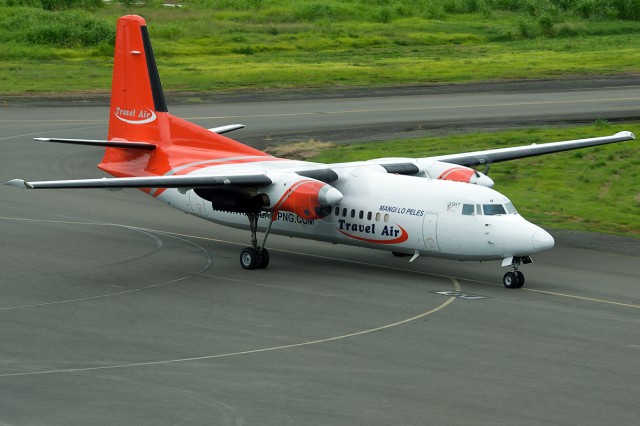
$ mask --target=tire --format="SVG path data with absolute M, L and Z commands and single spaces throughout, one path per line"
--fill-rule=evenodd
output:
M 266 269 L 269 264 L 270 257 L 268 252 L 266 249 L 262 249 L 262 252 L 258 263 L 256 267 L 258 269 Z
M 240 263 L 243 269 L 252 270 L 256 268 L 258 263 L 258 254 L 257 250 L 251 247 L 246 247 L 241 251 L 240 258 Z
M 519 271 L 516 272 L 516 273 L 518 280 L 518 287 L 516 288 L 521 288 L 524 286 L 525 282 L 525 278 L 523 273 Z
M 505 287 L 511 289 L 520 288 L 519 286 L 519 282 L 518 277 L 515 272 L 508 272 L 504 275 L 503 279 L 503 283 Z

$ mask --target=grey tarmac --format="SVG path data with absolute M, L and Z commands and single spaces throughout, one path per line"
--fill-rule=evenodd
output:
M 458 262 L 421 258 L 412 263 L 383 252 L 273 236 L 268 241 L 272 262 L 267 270 L 245 271 L 238 264 L 239 251 L 250 242 L 248 233 L 207 223 L 167 207 L 136 190 L 111 192 L 98 190 L 26 191 L 0 185 L 0 271 L 0 424 L 87 425 L 127 424 L 300 425 L 548 424 L 635 425 L 640 414 L 637 398 L 640 344 L 640 240 L 551 230 L 560 244 L 522 268 L 528 279 L 522 291 L 502 288 L 500 262 Z M 71 107 L 10 106 L 1 108 L 1 178 L 60 179 L 102 176 L 95 168 L 102 149 L 33 142 L 31 137 L 46 136 L 104 138 L 106 124 L 103 106 Z M 176 106 L 195 116 L 207 116 L 215 105 Z M 202 119 L 199 123 L 213 128 L 218 121 Z M 289 121 L 280 119 L 284 135 Z

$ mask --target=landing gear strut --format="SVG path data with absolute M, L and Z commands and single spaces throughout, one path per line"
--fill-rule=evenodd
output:
M 504 275 L 503 279 L 503 283 L 506 288 L 513 289 L 520 288 L 524 286 L 525 280 L 524 274 L 517 269 L 521 262 L 527 263 L 531 263 L 530 259 L 524 259 L 514 257 L 511 266 L 513 268 L 513 272 L 508 272 Z
M 257 239 L 257 229 L 260 213 L 247 213 L 249 220 L 251 236 L 251 247 L 247 247 L 242 250 L 240 256 L 240 263 L 243 268 L 251 270 L 256 269 L 265 269 L 269 263 L 269 253 L 264 247 L 272 225 L 273 211 L 268 216 L 268 220 L 269 220 L 261 246 L 258 246 Z

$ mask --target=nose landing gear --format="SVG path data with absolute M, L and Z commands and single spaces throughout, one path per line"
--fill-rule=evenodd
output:
M 505 287 L 511 289 L 520 288 L 524 285 L 525 279 L 523 273 L 519 271 L 512 272 L 508 272 L 504 275 L 503 279 L 503 283 Z
M 503 281 L 503 285 L 507 288 L 512 289 L 521 288 L 524 286 L 525 280 L 524 274 L 517 269 L 521 263 L 527 264 L 528 263 L 532 263 L 531 257 L 527 256 L 525 257 L 518 257 L 508 258 L 503 261 L 503 266 L 510 266 L 513 268 L 513 272 L 508 272 L 504 274 Z M 506 263 L 509 259 L 511 263 Z

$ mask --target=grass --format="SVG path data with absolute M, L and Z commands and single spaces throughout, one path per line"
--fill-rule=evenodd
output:
M 115 23 L 119 15 L 139 14 L 146 18 L 165 90 L 197 92 L 316 87 L 370 87 L 616 75 L 640 72 L 640 2 L 623 0 L 374 0 L 182 0 L 183 8 L 160 7 L 161 0 L 148 0 L 141 5 L 128 0 L 103 5 L 97 0 L 0 0 L 0 95 L 93 92 L 108 94 L 110 87 Z M 497 189 L 509 196 L 525 216 L 545 226 L 640 236 L 639 142 L 628 143 L 497 164 L 491 170 Z M 390 156 L 419 157 L 451 152 L 576 138 L 614 133 L 604 122 L 590 127 L 502 132 L 347 146 L 323 150 L 316 161 L 342 161 Z M 299 146 L 299 150 L 308 155 L 313 146 Z M 84 5 L 88 10 L 78 10 L 74 5 Z
M 267 152 L 271 155 L 278 157 L 300 160 L 305 160 L 316 157 L 324 150 L 333 148 L 335 145 L 329 142 L 317 141 L 314 139 L 311 140 L 280 145 L 268 148 Z
M 442 0 L 412 2 L 401 0 L 360 1 L 303 0 L 184 1 L 184 8 L 162 8 L 155 2 L 130 6 L 111 4 L 87 12 L 75 10 L 48 11 L 30 7 L 2 7 L 10 0 L 0 0 L 0 94 L 99 91 L 108 92 L 110 85 L 114 30 L 117 17 L 129 13 L 142 14 L 147 20 L 163 82 L 167 91 L 223 91 L 245 89 L 358 86 L 362 87 L 475 82 L 479 81 L 605 75 L 640 72 L 640 22 L 610 18 L 585 19 L 569 11 L 556 14 L 547 35 L 539 28 L 544 11 L 483 9 L 476 4 L 490 4 L 490 1 Z M 523 21 L 537 30 L 530 34 L 521 29 Z M 472 13 L 452 13 L 448 11 L 476 11 Z
M 640 141 L 622 143 L 494 164 L 489 173 L 495 182 L 495 189 L 509 197 L 524 217 L 544 227 L 599 232 L 640 238 Z M 325 147 L 319 155 L 308 160 L 328 163 L 363 160 L 382 157 L 424 157 L 459 152 L 576 139 L 587 137 L 609 135 L 621 130 L 630 130 L 638 134 L 640 123 L 611 126 L 605 122 L 600 121 L 593 125 L 577 127 L 517 130 L 487 134 L 481 133 L 406 140 L 388 141 L 354 145 L 342 145 L 330 148 Z

